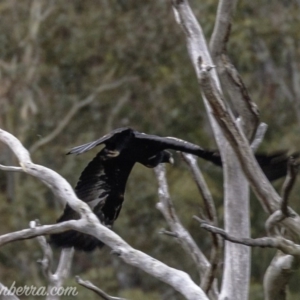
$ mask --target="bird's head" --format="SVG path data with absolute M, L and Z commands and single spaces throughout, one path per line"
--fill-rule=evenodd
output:
M 170 152 L 166 150 L 165 150 L 161 152 L 161 159 L 160 163 L 169 163 L 173 165 L 174 164 L 174 160 L 171 152 Z
M 156 154 L 141 161 L 138 161 L 147 167 L 149 168 L 153 168 L 157 166 L 158 164 L 163 163 L 169 163 L 173 164 L 174 162 L 172 155 L 169 151 L 164 150 L 160 152 L 159 152 Z

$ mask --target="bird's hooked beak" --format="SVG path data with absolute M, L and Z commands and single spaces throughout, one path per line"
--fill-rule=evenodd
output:
M 172 165 L 174 165 L 174 158 L 172 157 L 170 157 L 168 162 Z

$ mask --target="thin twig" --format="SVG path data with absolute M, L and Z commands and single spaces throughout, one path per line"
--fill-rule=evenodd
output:
M 282 195 L 281 210 L 283 215 L 287 217 L 289 216 L 288 203 L 289 196 L 292 189 L 295 183 L 299 167 L 299 165 L 293 157 L 290 157 L 288 161 L 288 166 L 287 175 L 283 185 L 281 195 Z
M 175 233 L 174 232 L 163 229 L 162 228 L 159 232 L 159 234 L 163 234 L 171 237 L 178 238 L 178 235 Z
M 287 217 L 283 215 L 281 210 L 277 210 L 269 216 L 265 223 L 265 228 L 268 236 L 270 237 L 274 237 L 280 235 L 279 231 L 278 230 L 278 225 Z
M 22 168 L 20 167 L 8 166 L 0 165 L 0 169 L 4 171 L 17 172 L 24 172 Z
M 57 269 L 55 273 L 54 272 L 54 276 L 60 277 L 62 280 L 66 279 L 69 275 L 70 270 L 71 266 L 72 259 L 74 254 L 74 249 L 72 248 L 64 248 L 61 253 L 61 255 Z
M 201 85 L 217 117 L 219 124 L 231 145 L 235 151 L 247 178 L 257 196 L 261 201 L 264 207 L 266 207 L 269 212 L 274 212 L 278 207 L 281 201 L 281 199 L 263 173 L 254 157 L 252 150 L 249 146 L 248 142 L 237 127 L 234 121 L 228 112 L 222 100 L 222 96 L 218 92 L 208 72 L 206 70 L 204 65 L 198 67 L 201 69 Z M 294 234 L 299 235 L 300 219 L 298 215 L 297 218 L 293 218 L 293 220 L 285 221 L 285 226 L 288 226 Z
M 114 297 L 109 295 L 102 290 L 98 287 L 93 284 L 89 281 L 82 280 L 79 276 L 76 276 L 75 278 L 77 283 L 86 288 L 93 291 L 94 292 L 102 298 L 102 299 L 107 300 L 127 300 L 124 298 Z
M 278 251 L 268 267 L 265 273 L 263 281 L 264 296 L 263 300 L 286 299 L 286 290 L 290 279 L 293 272 L 297 270 L 299 266 L 299 258 L 295 257 L 295 256 L 283 254 L 281 251 Z
M 210 43 L 210 48 L 213 61 L 217 66 L 217 70 L 221 80 L 222 84 L 226 89 L 234 106 L 235 111 L 237 111 L 242 120 L 242 128 L 249 141 L 252 141 L 255 133 L 259 124 L 259 114 L 257 106 L 252 100 L 242 79 L 234 65 L 231 63 L 227 53 L 227 43 L 228 43 L 231 30 L 231 23 L 237 0 L 220 0 L 219 2 L 216 19 L 212 36 Z
M 6 234 L 0 235 L 0 246 L 16 241 L 20 241 L 21 240 L 34 238 L 41 235 L 45 235 L 49 234 L 60 233 L 70 229 L 73 229 L 78 230 L 82 224 L 82 220 L 70 220 L 72 221 L 68 221 L 51 225 L 44 225 L 33 228 L 23 229 L 18 231 L 12 232 Z M 81 225 L 77 225 L 81 223 Z
M 164 216 L 173 233 L 177 235 L 177 240 L 183 248 L 188 255 L 191 256 L 201 277 L 205 272 L 209 266 L 209 262 L 201 251 L 198 247 L 193 239 L 189 233 L 182 225 L 177 215 L 171 199 L 169 194 L 167 182 L 166 177 L 166 170 L 164 165 L 160 164 L 154 169 L 157 179 L 159 185 L 159 189 L 158 193 L 159 197 L 159 203 L 157 203 L 157 207 Z
M 177 215 L 170 196 L 169 194 L 167 181 L 166 178 L 166 170 L 164 165 L 160 163 L 154 170 L 158 181 L 159 187 L 159 191 L 158 193 L 160 201 L 157 205 L 157 207 L 161 212 L 164 216 L 173 233 L 178 237 L 176 239 L 185 251 L 193 260 L 195 264 L 201 278 L 205 275 L 210 268 L 210 264 L 206 257 L 201 251 L 193 239 L 188 231 L 184 228 L 179 219 Z M 217 295 L 216 287 L 214 287 L 213 293 Z
M 282 187 L 282 197 L 280 207 L 280 209 L 275 211 L 270 215 L 265 223 L 265 226 L 268 236 L 273 236 L 280 235 L 278 228 L 279 223 L 280 223 L 284 220 L 289 217 L 296 217 L 292 210 L 288 207 L 288 203 L 289 195 L 292 189 L 296 179 L 298 168 L 299 167 L 294 158 L 290 157 L 288 161 L 288 172 L 286 178 Z
M 48 280 L 50 279 L 52 275 L 52 270 L 51 272 L 53 261 L 53 254 L 52 250 L 50 246 L 47 242 L 45 237 L 43 236 L 38 236 L 37 239 L 42 249 L 44 255 L 42 259 L 38 260 L 42 267 L 42 270 L 46 279 Z M 36 227 L 41 225 L 38 220 L 34 221 L 31 221 L 29 225 L 30 225 L 30 228 L 36 228 Z
M 55 273 L 50 275 L 48 281 L 49 282 L 48 287 L 48 295 L 46 299 L 47 300 L 58 300 L 60 299 L 59 294 L 55 293 L 59 288 L 63 286 L 65 280 L 69 277 L 74 253 L 74 248 L 66 248 L 62 249 L 59 261 L 58 266 Z
M 59 295 L 52 291 L 57 291 L 58 288 L 62 287 L 64 280 L 69 276 L 73 254 L 75 249 L 71 248 L 62 249 L 59 262 L 56 272 L 53 274 L 51 269 L 53 264 L 53 254 L 52 250 L 50 246 L 47 242 L 45 237 L 42 235 L 37 237 L 37 239 L 43 251 L 44 256 L 42 260 L 37 261 L 41 264 L 44 275 L 48 283 L 48 294 L 46 300 L 59 300 Z M 41 225 L 38 220 L 30 222 L 30 228 L 35 228 Z
M 191 171 L 196 184 L 201 195 L 203 199 L 206 212 L 207 215 L 209 220 L 216 226 L 218 225 L 218 222 L 216 210 L 215 206 L 214 201 L 208 187 L 200 170 L 197 164 L 197 160 L 196 159 L 193 155 L 184 153 L 181 153 L 181 155 L 189 167 Z
M 280 250 L 285 254 L 294 255 L 300 256 L 300 245 L 293 242 L 280 236 L 274 237 L 266 237 L 253 239 L 251 238 L 241 238 L 230 235 L 220 228 L 215 227 L 206 223 L 201 223 L 201 227 L 208 231 L 213 232 L 222 236 L 222 238 L 231 242 L 240 244 L 252 247 L 273 248 Z
M 182 157 L 189 167 L 192 173 L 197 186 L 200 193 L 203 199 L 207 215 L 209 220 L 214 226 L 218 226 L 218 222 L 216 210 L 213 198 L 205 181 L 200 169 L 198 167 L 196 158 L 190 154 L 182 153 Z M 217 274 L 219 261 L 220 251 L 220 242 L 218 236 L 212 232 L 212 242 L 213 246 L 211 252 L 210 262 L 210 266 L 202 278 L 201 282 L 201 286 L 206 293 L 208 293 L 210 289 Z
M 269 126 L 265 123 L 260 123 L 256 131 L 256 133 L 253 140 L 251 144 L 251 147 L 254 153 L 256 151 L 262 142 L 268 127 Z

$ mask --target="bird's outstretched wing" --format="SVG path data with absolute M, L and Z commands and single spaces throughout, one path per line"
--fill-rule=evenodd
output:
M 283 177 L 287 176 L 288 161 L 289 157 L 298 158 L 300 155 L 297 151 L 288 156 L 288 151 L 283 150 L 281 151 L 277 151 L 269 154 L 265 153 L 255 153 L 255 157 L 262 170 L 268 179 L 270 181 L 274 181 Z M 222 162 L 219 151 L 215 151 L 213 163 L 218 166 L 222 166 Z
M 107 134 L 95 141 L 91 142 L 72 148 L 67 154 L 80 154 L 86 152 L 99 145 L 104 144 L 111 144 L 111 148 L 115 145 L 120 145 L 133 135 L 133 130 L 130 128 L 118 128 Z
M 135 137 L 138 141 L 142 141 L 152 147 L 156 147 L 159 149 L 171 149 L 184 152 L 193 154 L 197 156 L 213 163 L 218 166 L 222 166 L 221 158 L 219 152 L 214 150 L 206 150 L 196 145 L 177 138 L 171 137 L 162 137 L 135 132 Z M 262 153 L 254 154 L 259 164 L 266 176 L 270 181 L 274 181 L 287 175 L 287 165 L 289 157 L 292 156 L 297 159 L 300 155 L 298 152 L 288 155 L 287 151 L 278 151 L 270 154 Z
M 103 154 L 103 149 L 87 166 L 82 173 L 75 189 L 76 194 L 78 198 L 87 203 L 102 223 L 108 226 L 112 226 L 120 211 L 124 200 L 124 193 L 127 179 L 134 164 L 134 160 L 126 159 L 122 156 L 108 160 Z M 72 230 L 66 232 L 50 235 L 50 242 L 59 247 L 73 247 L 78 250 L 89 251 L 94 250 L 97 246 L 101 247 L 104 244 L 95 238 L 95 237 Z M 62 216 L 58 220 L 58 222 L 74 219 L 79 219 L 79 215 L 67 205 Z
M 136 143 L 143 143 L 148 145 L 148 147 L 159 150 L 170 149 L 187 153 L 193 154 L 199 157 L 212 162 L 218 164 L 219 160 L 218 156 L 215 160 L 215 151 L 206 150 L 195 144 L 173 137 L 160 137 L 155 135 L 151 135 L 138 132 L 134 132 Z
M 255 154 L 255 156 L 259 164 L 266 176 L 270 181 L 273 181 L 286 176 L 287 175 L 288 165 L 288 161 L 291 156 L 295 158 L 295 159 L 299 158 L 299 152 L 296 152 L 289 155 L 288 151 L 278 151 L 270 154 L 266 154 L 262 153 Z

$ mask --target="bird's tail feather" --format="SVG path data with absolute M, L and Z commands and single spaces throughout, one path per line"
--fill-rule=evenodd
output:
M 96 238 L 90 235 L 86 234 L 73 230 L 69 230 L 64 232 L 50 235 L 50 244 L 54 245 L 60 248 L 69 248 L 73 247 L 77 250 L 84 251 L 93 251 L 97 247 L 102 247 L 104 244 Z M 57 220 L 58 223 L 69 220 L 79 219 L 79 214 L 73 210 L 67 205 L 62 216 Z
M 69 248 L 73 247 L 77 250 L 82 251 L 86 251 L 86 252 L 95 250 L 95 248 L 100 247 L 102 247 L 104 244 L 96 238 L 90 235 L 85 234 L 74 230 L 68 230 L 68 231 L 61 233 L 56 234 L 52 234 L 50 237 L 50 244 L 52 244 L 60 248 Z

